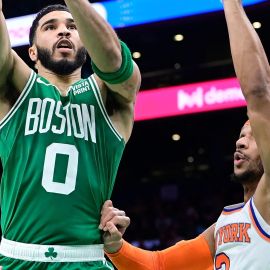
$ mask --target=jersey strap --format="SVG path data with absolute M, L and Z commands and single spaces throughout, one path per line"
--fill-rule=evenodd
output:
M 251 198 L 249 202 L 249 212 L 250 218 L 255 229 L 259 236 L 265 240 L 266 241 L 270 242 L 270 227 L 263 218 L 260 214 L 256 207 L 254 203 L 253 198 Z
M 223 212 L 222 210 L 222 215 L 229 215 L 239 211 L 243 208 L 245 204 L 243 203 L 239 203 L 237 204 L 236 204 L 224 207 Z

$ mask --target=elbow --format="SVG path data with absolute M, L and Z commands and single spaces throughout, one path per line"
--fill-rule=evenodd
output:
M 270 102 L 270 85 L 266 86 L 265 86 L 259 85 L 261 86 L 254 87 L 245 93 L 245 97 L 249 111 L 260 111 L 264 108 L 269 106 Z
M 259 86 L 258 87 L 254 87 L 248 91 L 247 92 L 246 96 L 247 100 L 252 99 L 258 99 L 260 100 L 265 98 L 266 96 L 267 98 L 267 93 L 266 88 Z
M 270 98 L 270 80 L 265 80 L 261 79 L 257 81 L 259 82 L 253 83 L 248 82 L 247 84 L 243 84 L 243 85 L 242 89 L 244 94 L 247 101 L 250 100 L 265 100 Z
M 248 65 L 246 61 L 246 66 L 243 65 L 238 68 L 237 76 L 239 79 L 242 90 L 243 93 L 246 99 L 252 98 L 253 99 L 262 99 L 269 96 L 270 90 L 270 70 L 268 62 L 261 59 L 258 58 L 260 58 L 258 53 L 257 52 L 258 56 L 252 61 L 249 61 L 254 63 L 253 65 L 249 64 Z

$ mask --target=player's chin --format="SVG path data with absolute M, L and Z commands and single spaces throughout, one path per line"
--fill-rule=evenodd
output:
M 73 54 L 69 53 L 63 53 L 65 52 L 59 54 L 60 59 L 64 59 L 62 58 L 70 60 L 74 60 L 74 58 Z
M 63 54 L 63 55 L 56 56 L 52 59 L 56 62 L 66 61 L 69 62 L 73 62 L 75 61 L 74 57 L 71 57 L 73 56 Z
M 74 52 L 75 51 L 68 50 L 70 51 L 65 51 L 61 50 L 63 51 L 56 51 L 53 58 L 57 61 L 57 60 L 66 59 L 74 60 L 75 57 Z
M 234 166 L 234 175 L 237 177 L 241 177 L 241 175 L 243 175 L 246 171 L 246 170 L 243 166 L 235 165 Z

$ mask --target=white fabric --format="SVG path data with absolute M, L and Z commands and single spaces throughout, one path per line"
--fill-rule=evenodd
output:
M 50 262 L 75 262 L 98 261 L 105 261 L 103 248 L 103 244 L 95 245 L 74 245 L 70 246 L 62 245 L 49 245 L 27 244 L 13 241 L 2 238 L 0 246 L 0 252 L 3 256 L 27 261 Z
M 269 254 L 270 248 L 270 238 L 268 234 L 270 227 L 262 218 L 252 201 L 248 201 L 244 207 L 235 211 L 231 208 L 231 213 L 223 211 L 216 224 L 215 233 L 216 254 L 215 257 L 215 270 L 270 270 L 270 258 Z M 255 215 L 251 215 L 250 204 L 252 205 Z M 259 228 L 253 220 L 257 220 Z

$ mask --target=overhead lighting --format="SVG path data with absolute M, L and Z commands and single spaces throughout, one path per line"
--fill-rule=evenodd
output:
M 132 54 L 134 59 L 136 59 L 141 58 L 141 53 L 139 52 L 135 52 Z
M 178 134 L 173 134 L 172 136 L 172 140 L 175 141 L 179 141 L 181 138 L 182 137 Z
M 174 36 L 174 40 L 177 42 L 179 42 L 183 40 L 184 38 L 185 37 L 181 34 L 177 34 Z
M 177 70 L 181 69 L 181 64 L 179 63 L 175 63 L 174 66 L 175 69 Z
M 254 28 L 257 29 L 261 28 L 261 23 L 259 22 L 254 22 L 253 25 Z

